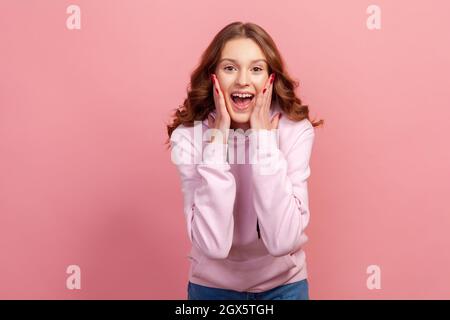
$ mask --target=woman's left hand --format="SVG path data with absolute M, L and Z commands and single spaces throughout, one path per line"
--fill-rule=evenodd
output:
M 256 100 L 255 106 L 250 117 L 250 125 L 253 130 L 263 129 L 269 130 L 273 129 L 277 129 L 281 113 L 274 116 L 272 120 L 270 118 L 270 109 L 272 97 L 273 85 L 275 74 L 273 73 L 267 80 L 263 90 L 257 95 Z

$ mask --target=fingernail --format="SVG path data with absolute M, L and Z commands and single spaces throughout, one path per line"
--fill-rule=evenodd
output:
M 217 88 L 215 90 L 218 95 L 219 93 L 219 92 Z
M 267 88 L 264 88 L 263 93 L 264 94 L 266 92 Z
M 275 76 L 274 72 L 271 76 L 270 84 L 272 84 L 274 80 Z

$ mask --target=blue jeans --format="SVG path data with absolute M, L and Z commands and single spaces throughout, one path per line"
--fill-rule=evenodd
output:
M 307 279 L 280 286 L 274 288 L 263 292 L 254 293 L 250 292 L 241 292 L 227 289 L 213 288 L 188 282 L 188 300 L 309 300 L 309 288 Z

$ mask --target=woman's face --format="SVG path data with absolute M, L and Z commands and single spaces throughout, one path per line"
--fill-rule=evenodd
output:
M 246 38 L 241 38 L 228 41 L 223 49 L 215 71 L 216 75 L 225 98 L 226 105 L 232 121 L 232 127 L 249 127 L 244 125 L 248 123 L 250 118 L 251 113 L 255 105 L 256 97 L 263 89 L 269 75 L 267 62 L 263 53 L 259 47 L 252 39 Z M 241 99 L 233 98 L 234 93 L 243 92 L 253 94 L 252 99 Z

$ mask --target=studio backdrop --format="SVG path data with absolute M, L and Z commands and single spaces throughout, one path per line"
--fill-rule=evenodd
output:
M 290 74 L 300 83 L 296 92 L 309 107 L 311 119 L 325 119 L 324 125 L 316 130 L 308 183 L 311 219 L 306 232 L 310 241 L 305 245 L 311 299 L 450 299 L 450 149 L 447 141 L 450 136 L 450 47 L 448 39 L 450 3 L 445 0 L 421 1 L 356 0 L 336 1 L 238 1 L 76 0 L 0 0 L 0 299 L 186 299 L 190 244 L 185 223 L 179 175 L 166 147 L 167 125 L 173 113 L 185 100 L 191 75 L 207 45 L 221 28 L 233 21 L 254 22 L 268 31 L 276 42 Z

